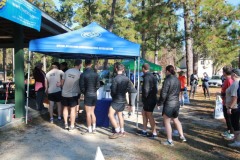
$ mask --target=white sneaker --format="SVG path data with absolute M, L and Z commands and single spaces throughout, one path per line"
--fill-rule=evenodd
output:
M 232 143 L 228 144 L 229 147 L 233 147 L 240 148 L 240 141 L 235 141 Z
M 223 138 L 226 140 L 233 140 L 234 138 L 234 134 L 229 134 Z

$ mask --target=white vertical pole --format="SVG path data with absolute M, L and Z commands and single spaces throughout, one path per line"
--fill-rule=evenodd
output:
M 139 71 L 140 65 L 140 57 L 138 57 L 138 84 L 137 88 L 138 92 L 137 97 L 137 115 L 136 126 L 138 129 L 138 118 L 139 104 L 140 96 L 139 98 L 140 92 L 139 94 L 140 88 L 140 75 Z
M 134 61 L 134 88 L 136 84 L 136 72 L 137 62 L 135 58 Z
M 28 71 L 27 86 L 27 94 L 26 105 L 25 110 L 26 108 L 26 119 L 25 117 L 26 121 L 26 125 L 28 121 L 28 113 L 29 99 L 29 91 L 30 77 L 30 69 L 31 65 L 30 67 L 31 57 L 31 51 L 27 52 L 29 53 L 28 56 L 28 63 L 27 61 L 28 65 Z
M 43 59 L 43 70 L 46 74 L 46 56 L 44 54 Z

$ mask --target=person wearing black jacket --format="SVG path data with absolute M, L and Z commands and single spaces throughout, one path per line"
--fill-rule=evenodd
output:
M 157 137 L 156 126 L 155 121 L 153 115 L 153 111 L 156 105 L 157 99 L 157 80 L 155 76 L 150 72 L 149 71 L 150 67 L 149 64 L 146 63 L 142 65 L 142 70 L 144 74 L 143 78 L 142 95 L 143 108 L 142 112 L 143 122 L 143 130 L 139 133 L 143 136 L 149 136 L 153 138 Z M 152 135 L 148 135 L 147 130 L 147 124 L 149 120 L 151 127 L 152 131 Z
M 179 99 L 180 89 L 181 87 L 180 82 L 176 76 L 175 74 L 174 67 L 171 65 L 170 65 L 166 67 L 166 77 L 163 84 L 160 96 L 158 103 L 158 106 L 163 106 L 163 110 L 162 113 L 164 120 L 164 124 L 166 129 L 167 137 L 167 141 L 162 144 L 167 145 L 173 146 L 172 136 L 171 119 L 172 119 L 180 135 L 180 139 L 184 142 L 186 141 L 185 137 L 184 137 L 181 123 L 178 118 L 179 111 L 180 105 Z
M 84 101 L 87 118 L 87 122 L 88 130 L 89 133 L 96 133 L 96 117 L 94 113 L 95 106 L 97 101 L 97 91 L 100 86 L 100 82 L 98 74 L 90 67 L 92 67 L 92 63 L 91 60 L 87 59 L 85 61 L 85 69 L 83 73 L 80 77 L 80 89 L 82 94 L 83 92 L 84 96 Z
M 111 87 L 111 91 L 112 101 L 111 106 L 110 106 L 108 115 L 110 120 L 112 124 L 115 129 L 116 134 L 115 132 L 113 135 L 109 136 L 110 139 L 115 139 L 122 136 L 125 136 L 124 125 L 124 121 L 122 113 L 125 108 L 126 98 L 126 94 L 130 89 L 132 84 L 128 77 L 127 78 L 124 74 L 123 76 L 124 68 L 125 67 L 121 64 L 118 64 L 116 67 L 117 74 L 115 78 L 113 78 Z M 118 126 L 117 122 L 114 116 L 115 113 L 117 113 L 119 121 L 119 125 L 121 126 Z

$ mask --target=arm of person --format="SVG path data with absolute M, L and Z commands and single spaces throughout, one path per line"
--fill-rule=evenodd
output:
M 81 93 L 83 93 L 84 95 L 85 91 L 85 87 L 84 74 L 83 74 L 80 76 L 79 85 Z
M 97 76 L 96 88 L 96 92 L 100 87 L 100 80 L 99 76 Z
M 116 80 L 113 79 L 112 84 L 110 88 L 111 88 L 111 96 L 114 97 L 117 93 L 117 84 Z
M 158 102 L 158 106 L 162 106 L 166 100 L 168 93 L 167 95 L 170 86 L 168 82 L 168 81 L 165 80 L 165 81 L 161 90 L 160 97 Z
M 48 92 L 49 83 L 46 77 L 45 79 L 45 93 L 49 93 Z
M 143 92 L 142 90 L 144 96 L 145 95 L 144 99 L 145 98 L 147 98 L 149 94 L 150 90 L 150 85 L 151 87 L 149 78 L 145 77 L 144 83 L 143 86 Z
M 227 110 L 228 114 L 231 114 L 231 111 L 234 105 L 236 105 L 237 101 L 237 96 L 233 96 L 235 97 L 232 97 L 232 101 L 231 101 L 230 105 Z

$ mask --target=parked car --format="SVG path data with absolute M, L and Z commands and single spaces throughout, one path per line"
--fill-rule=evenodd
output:
M 220 75 L 213 75 L 212 77 L 208 82 L 209 86 L 217 86 L 215 87 L 220 86 L 221 88 L 222 84 L 222 79 Z

